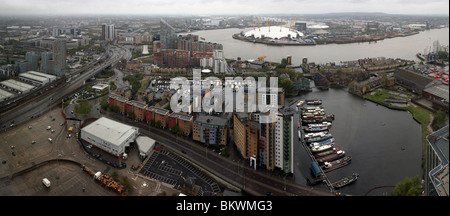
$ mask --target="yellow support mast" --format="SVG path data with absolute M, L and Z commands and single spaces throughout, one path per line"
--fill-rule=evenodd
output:
M 259 32 L 260 30 L 260 25 L 258 17 L 257 19 L 258 26 Z
M 282 23 L 283 19 L 281 19 L 280 24 L 280 33 L 282 28 Z
M 270 19 L 267 19 L 267 25 L 270 33 Z
M 291 23 L 290 30 L 292 29 L 293 30 L 295 26 L 295 22 L 296 20 L 295 17 Z
M 253 30 L 255 30 L 255 28 L 252 18 L 251 19 Z

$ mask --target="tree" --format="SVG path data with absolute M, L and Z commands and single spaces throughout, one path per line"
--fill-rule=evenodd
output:
M 172 133 L 177 134 L 179 133 L 180 129 L 178 125 L 175 125 L 170 128 Z
M 444 61 L 448 61 L 449 57 L 449 53 L 445 51 L 438 51 L 437 54 L 438 54 L 438 58 L 444 60 Z
M 116 86 L 114 81 L 110 81 L 109 85 L 110 85 L 111 90 L 113 90 L 117 89 L 117 86 Z
M 81 100 L 78 100 L 78 104 L 75 105 L 74 112 L 77 114 L 83 115 L 88 114 L 91 112 L 91 108 L 92 106 L 88 101 L 79 99 Z
M 155 126 L 159 128 L 159 126 L 160 128 L 162 124 L 160 120 L 156 121 L 156 122 Z
M 418 177 L 420 176 L 416 176 L 412 178 L 405 177 L 405 179 L 401 182 L 397 183 L 393 192 L 392 193 L 393 196 L 417 196 L 422 194 L 422 190 L 421 179 Z
M 116 181 L 119 179 L 119 175 L 117 170 L 114 169 L 111 174 L 111 178 L 112 178 Z
M 126 189 L 130 192 L 131 192 L 133 188 L 132 185 L 127 176 L 124 176 L 121 181 L 120 183 L 125 186 Z
M 129 118 L 133 119 L 133 121 L 136 117 L 136 114 L 133 112 L 129 112 L 128 114 Z
M 287 93 L 291 92 L 293 89 L 293 84 L 292 80 L 288 79 L 283 79 L 280 83 L 280 85 L 286 92 Z
M 102 109 L 105 110 L 108 108 L 108 102 L 106 98 L 102 98 L 102 99 L 100 103 Z

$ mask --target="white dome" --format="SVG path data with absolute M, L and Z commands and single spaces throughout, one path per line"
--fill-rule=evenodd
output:
M 304 35 L 302 33 L 295 30 L 290 30 L 289 28 L 276 26 L 270 26 L 272 27 L 267 27 L 255 28 L 255 30 L 250 30 L 243 34 L 247 37 L 255 36 L 253 37 L 257 38 L 261 38 L 261 36 L 274 39 L 279 39 L 284 37 L 288 37 L 289 34 L 291 38 L 296 38 L 298 33 L 299 37 Z

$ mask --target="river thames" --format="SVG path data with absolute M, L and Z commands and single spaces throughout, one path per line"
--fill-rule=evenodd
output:
M 422 161 L 422 150 L 421 127 L 412 117 L 410 113 L 403 111 L 392 110 L 350 94 L 345 88 L 339 89 L 333 89 L 322 91 L 314 88 L 312 92 L 299 96 L 304 99 L 311 99 L 318 98 L 323 100 L 323 105 L 327 114 L 332 114 L 336 116 L 330 131 L 335 139 L 335 146 L 352 156 L 352 164 L 326 174 L 332 183 L 355 172 L 360 174 L 358 181 L 341 189 L 342 193 L 354 195 L 364 195 L 379 196 L 390 195 L 395 184 L 401 181 L 406 177 L 423 176 Z M 250 29 L 225 29 L 193 32 L 208 41 L 223 44 L 225 57 L 232 59 L 240 57 L 244 60 L 255 59 L 261 56 L 266 56 L 266 61 L 281 62 L 281 59 L 289 55 L 292 56 L 293 65 L 299 65 L 305 56 L 309 61 L 321 64 L 331 62 L 348 61 L 375 57 L 398 58 L 418 61 L 415 54 L 423 53 L 425 48 L 432 46 L 434 40 L 438 40 L 443 45 L 449 45 L 449 28 L 424 31 L 412 36 L 395 38 L 369 43 L 333 44 L 310 46 L 270 46 L 262 44 L 256 44 L 233 39 L 231 35 Z M 306 185 L 306 177 L 312 177 L 310 169 L 310 159 L 295 133 L 294 160 L 294 178 L 296 183 Z M 313 187 L 327 190 L 327 186 L 323 183 Z M 368 193 L 372 188 L 389 186 L 374 190 Z M 298 120 L 297 114 L 294 121 Z
M 261 56 L 266 56 L 266 61 L 281 62 L 281 59 L 289 55 L 292 56 L 292 61 L 293 65 L 299 65 L 304 57 L 308 58 L 308 62 L 313 62 L 321 64 L 330 62 L 349 61 L 364 58 L 380 57 L 393 58 L 399 58 L 411 60 L 417 60 L 416 53 L 423 53 L 424 49 L 433 45 L 433 41 L 438 40 L 441 45 L 449 45 L 449 28 L 437 29 L 423 31 L 418 34 L 406 37 L 392 38 L 370 43 L 332 44 L 309 46 L 272 46 L 242 41 L 232 38 L 232 35 L 241 32 L 250 30 L 250 28 L 246 29 L 241 29 L 233 28 L 231 29 L 226 29 L 202 31 L 192 32 L 206 39 L 204 41 L 219 43 L 223 44 L 224 54 L 226 58 L 235 59 L 240 56 L 243 60 L 256 59 Z

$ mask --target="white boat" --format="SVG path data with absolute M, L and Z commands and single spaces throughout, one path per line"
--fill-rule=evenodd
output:
M 311 150 L 313 153 L 318 152 L 324 151 L 329 149 L 333 147 L 334 145 L 334 143 L 333 142 L 326 144 L 322 145 L 318 144 L 312 145 Z
M 321 122 L 323 123 L 312 124 L 308 124 L 308 127 L 329 127 L 331 126 L 331 122 Z
M 305 134 L 305 138 L 321 137 L 326 136 L 324 135 L 328 134 L 328 131 L 322 131 L 324 132 L 309 133 Z

